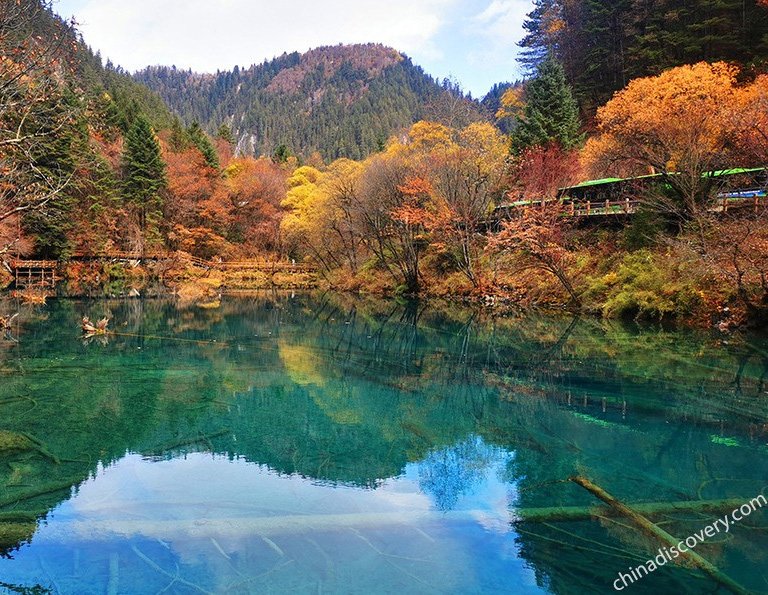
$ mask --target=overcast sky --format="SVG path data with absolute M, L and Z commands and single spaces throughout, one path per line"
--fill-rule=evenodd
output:
M 494 83 L 519 78 L 520 70 L 516 62 L 517 44 L 523 34 L 521 26 L 524 15 L 532 9 L 533 0 L 141 0 L 57 0 L 53 6 L 64 17 L 74 16 L 87 43 L 107 58 L 131 71 L 155 64 L 173 65 L 202 72 L 231 69 L 234 65 L 247 66 L 288 52 L 341 43 L 381 42 L 407 54 L 430 74 L 441 78 L 452 75 L 475 96 L 483 96 Z

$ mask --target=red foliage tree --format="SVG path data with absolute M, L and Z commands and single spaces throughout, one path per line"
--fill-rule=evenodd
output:
M 229 196 L 232 219 L 230 226 L 230 236 L 232 240 L 243 244 L 246 252 L 279 252 L 281 248 L 280 224 L 283 214 L 280 204 L 286 193 L 287 172 L 269 159 L 238 158 L 233 160 L 227 171 Z
M 555 143 L 547 146 L 537 146 L 526 150 L 514 161 L 511 173 L 511 182 L 518 189 L 520 197 L 526 199 L 550 199 L 556 197 L 559 188 L 572 185 L 578 181 L 581 175 L 581 166 L 578 152 L 565 150 Z

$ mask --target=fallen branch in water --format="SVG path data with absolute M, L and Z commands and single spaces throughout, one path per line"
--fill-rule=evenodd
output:
M 39 453 L 53 461 L 54 463 L 59 464 L 61 463 L 61 460 L 55 455 L 50 452 L 45 444 L 41 441 L 32 435 L 28 433 L 24 432 L 20 432 L 20 434 L 32 442 L 36 446 Z
M 86 335 L 106 334 L 109 332 L 107 327 L 109 322 L 109 318 L 104 317 L 94 324 L 90 320 L 88 316 L 84 316 L 81 324 L 83 332 Z
M 71 490 L 73 486 L 78 485 L 82 480 L 82 478 L 78 478 L 66 482 L 51 484 L 38 490 L 30 491 L 22 493 L 0 500 L 0 508 L 11 505 L 38 497 L 47 495 L 66 490 Z
M 149 454 L 155 456 L 187 446 L 189 446 L 203 442 L 208 442 L 210 446 L 210 440 L 231 434 L 231 429 L 222 429 L 222 430 L 209 434 L 199 436 L 161 445 L 152 449 Z
M 618 510 L 609 506 L 601 506 L 578 506 L 527 508 L 518 509 L 516 522 L 535 522 L 580 521 L 594 518 L 624 516 Z M 634 511 L 644 515 L 650 516 L 680 512 L 713 513 L 722 513 L 729 512 L 742 504 L 744 500 L 732 499 L 724 499 L 722 500 L 707 500 L 629 504 Z
M 632 521 L 643 533 L 668 547 L 677 547 L 681 541 L 665 531 L 635 510 L 624 504 L 607 492 L 583 476 L 576 476 L 569 479 L 582 487 L 604 502 L 618 513 Z M 686 550 L 678 549 L 681 558 L 688 562 L 693 566 L 701 570 L 721 585 L 739 595 L 748 595 L 750 592 L 721 571 L 714 565 L 692 550 Z

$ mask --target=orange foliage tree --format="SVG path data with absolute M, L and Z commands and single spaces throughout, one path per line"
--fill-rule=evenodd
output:
M 549 145 L 529 148 L 516 158 L 510 173 L 510 182 L 520 199 L 530 200 L 551 199 L 556 197 L 560 188 L 571 185 L 577 182 L 581 175 L 581 165 L 579 153 L 575 151 L 568 151 L 554 143 Z
M 208 166 L 201 152 L 197 148 L 191 147 L 179 152 L 166 151 L 164 157 L 167 165 L 168 191 L 165 206 L 165 219 L 170 247 L 188 252 L 203 258 L 209 258 L 221 255 L 227 251 L 229 246 L 226 238 L 231 221 L 229 197 L 217 171 Z
M 734 140 L 734 110 L 739 104 L 738 96 L 742 91 L 736 85 L 737 67 L 723 63 L 701 63 L 671 69 L 658 76 L 636 79 L 597 112 L 599 135 L 589 141 L 584 151 L 585 162 L 594 177 L 611 174 L 620 176 L 659 173 L 670 191 L 643 197 L 652 206 L 686 220 L 701 214 L 717 191 L 718 179 L 706 174 L 732 165 Z
M 263 252 L 280 252 L 282 248 L 280 229 L 280 222 L 284 213 L 281 203 L 286 193 L 288 172 L 270 159 L 237 158 L 232 160 L 225 172 L 232 218 L 230 236 L 232 240 L 241 244 L 246 252 L 252 254 Z

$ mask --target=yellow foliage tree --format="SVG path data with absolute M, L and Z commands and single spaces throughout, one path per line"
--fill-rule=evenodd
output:
M 420 261 L 429 245 L 453 263 L 452 270 L 461 272 L 476 286 L 480 285 L 479 260 L 485 241 L 481 229 L 491 210 L 503 176 L 507 147 L 503 135 L 489 123 L 474 123 L 459 131 L 434 122 L 417 122 L 403 137 L 392 139 L 385 150 L 361 163 L 341 158 L 322 171 L 307 166 L 297 169 L 288 181 L 289 190 L 282 206 L 289 211 L 282 223 L 283 234 L 296 251 L 309 254 L 328 271 L 343 268 L 355 273 L 366 257 L 375 256 L 376 263 L 389 273 L 396 285 L 415 293 L 421 284 Z
M 501 195 L 501 183 L 505 173 L 506 158 L 508 154 L 506 138 L 490 123 L 473 123 L 457 133 L 455 141 L 450 145 L 430 152 L 427 176 L 435 189 L 430 210 L 433 216 L 427 223 L 427 229 L 431 232 L 434 246 L 449 255 L 457 269 L 476 287 L 482 285 L 480 259 L 486 239 L 482 226 L 489 216 L 496 198 Z
M 524 106 L 524 87 L 520 86 L 513 86 L 506 90 L 503 94 L 500 101 L 500 106 L 495 115 L 497 120 L 516 117 L 520 114 Z
M 282 222 L 281 228 L 288 242 L 294 249 L 303 248 L 322 264 L 327 271 L 345 266 L 354 271 L 358 269 L 361 240 L 359 225 L 356 221 L 356 183 L 363 165 L 348 159 L 340 159 L 333 163 L 323 172 L 315 168 L 306 166 L 297 169 L 288 181 L 289 189 L 282 206 L 289 210 Z

